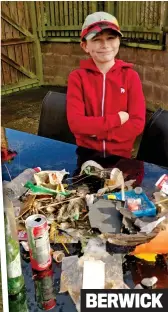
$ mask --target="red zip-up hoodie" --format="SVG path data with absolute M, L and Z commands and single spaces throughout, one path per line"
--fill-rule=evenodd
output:
M 102 74 L 97 67 L 91 58 L 80 62 L 80 68 L 75 70 L 70 73 L 68 81 L 67 102 L 67 117 L 70 129 L 75 136 L 77 145 L 102 152 L 103 152 L 105 158 L 108 155 L 114 154 L 130 158 L 132 148 L 136 137 L 143 131 L 145 122 L 145 102 L 141 83 L 137 72 L 132 69 L 133 64 L 127 63 L 121 60 L 116 60 L 114 65 L 106 74 Z M 118 114 L 121 110 L 129 113 L 129 119 L 126 123 L 122 125 Z

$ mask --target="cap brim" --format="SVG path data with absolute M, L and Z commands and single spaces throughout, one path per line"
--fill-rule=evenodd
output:
M 92 39 L 99 33 L 106 29 L 110 29 L 116 33 L 121 37 L 123 37 L 123 34 L 118 30 L 113 27 L 114 26 L 108 25 L 102 25 L 100 26 L 99 24 L 99 28 L 100 30 L 97 29 L 97 27 L 93 28 L 90 32 L 87 33 L 89 34 L 87 34 L 81 39 L 85 38 L 86 40 L 90 40 Z

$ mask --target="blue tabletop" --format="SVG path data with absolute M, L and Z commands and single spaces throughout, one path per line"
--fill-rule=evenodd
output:
M 5 162 L 2 166 L 2 180 L 10 180 L 8 172 L 9 171 L 11 178 L 15 177 L 25 169 L 30 168 L 41 167 L 42 170 L 60 170 L 65 169 L 72 175 L 78 167 L 77 162 L 76 145 L 66 143 L 41 137 L 23 132 L 18 131 L 10 129 L 6 129 L 6 135 L 8 143 L 8 148 L 17 152 L 17 156 L 9 163 Z M 155 183 L 163 173 L 168 173 L 168 169 L 157 166 L 156 165 L 138 161 L 134 159 L 122 159 L 121 160 L 119 156 L 116 162 L 116 166 L 122 170 L 127 173 L 130 178 L 136 178 L 144 189 L 148 193 L 152 194 L 155 189 Z M 110 166 L 111 158 L 109 157 L 107 161 L 103 161 L 103 165 Z M 112 166 L 114 166 L 114 160 L 112 160 Z M 91 158 L 86 158 L 84 159 L 88 160 Z
M 67 168 L 71 174 L 76 166 L 76 146 L 74 145 L 41 137 L 23 132 L 18 131 L 10 129 L 6 129 L 6 136 L 8 141 L 8 145 L 9 149 L 17 152 L 17 155 L 9 164 L 5 163 L 8 168 L 12 178 L 13 178 L 23 171 L 25 169 L 30 168 L 34 168 L 38 166 L 42 168 L 42 170 L 59 170 Z M 6 168 L 3 164 L 3 180 L 9 180 L 9 176 L 7 172 Z

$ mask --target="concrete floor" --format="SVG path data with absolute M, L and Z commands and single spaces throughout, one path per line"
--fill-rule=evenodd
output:
M 48 86 L 36 88 L 14 93 L 15 94 L 2 96 L 1 101 L 1 125 L 5 127 L 10 128 L 17 130 L 34 134 L 37 134 L 39 122 L 42 101 L 48 91 L 66 92 L 66 88 L 64 87 Z M 138 137 L 136 141 L 134 146 L 133 157 L 136 157 L 137 152 L 141 138 L 142 137 Z M 150 113 L 147 113 L 147 119 L 150 115 Z

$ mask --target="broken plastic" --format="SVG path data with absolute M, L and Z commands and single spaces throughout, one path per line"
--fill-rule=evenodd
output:
M 32 182 L 28 181 L 27 181 L 25 185 L 26 188 L 30 189 L 32 193 L 41 194 L 47 194 L 56 195 L 58 194 L 65 195 L 65 196 L 70 194 L 71 193 L 64 191 L 66 192 L 61 192 L 48 188 L 42 186 L 34 185 Z
M 105 170 L 104 169 L 103 167 L 96 162 L 92 160 L 87 160 L 89 161 L 84 162 L 81 167 L 80 175 L 82 175 L 84 173 L 88 175 L 94 175 L 101 176 L 101 171 Z

